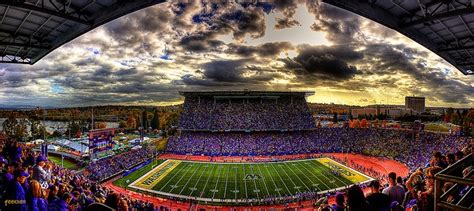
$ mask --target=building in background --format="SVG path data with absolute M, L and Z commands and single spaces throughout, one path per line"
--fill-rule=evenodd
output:
M 407 109 L 411 109 L 417 111 L 418 113 L 422 113 L 425 112 L 425 97 L 418 97 L 410 96 L 406 96 L 405 99 L 405 108 Z

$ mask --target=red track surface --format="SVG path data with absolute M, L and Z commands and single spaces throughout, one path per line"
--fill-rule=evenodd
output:
M 175 210 L 179 209 L 183 210 L 187 210 L 191 209 L 195 210 L 203 208 L 209 210 L 229 210 L 229 208 L 240 210 L 249 210 L 249 208 L 253 210 L 274 208 L 279 210 L 287 208 L 301 208 L 297 210 L 313 210 L 313 201 L 307 201 L 299 203 L 293 203 L 286 205 L 251 206 L 239 206 L 235 207 L 231 206 L 192 205 L 191 203 L 186 202 L 182 202 L 156 197 L 127 190 L 123 188 L 115 186 L 112 183 L 113 179 L 103 184 L 104 186 L 113 190 L 118 193 L 129 196 L 135 199 L 151 202 L 157 206 L 163 206 Z M 322 155 L 330 156 L 339 160 L 343 160 L 349 163 L 353 162 L 360 166 L 376 171 L 382 175 L 386 175 L 392 171 L 403 177 L 408 176 L 409 170 L 404 164 L 393 160 L 366 156 L 354 154 L 330 153 L 326 153 Z M 159 157 L 161 159 L 175 159 L 201 161 L 224 162 L 244 162 L 269 161 L 277 159 L 282 160 L 286 160 L 303 159 L 308 157 L 321 155 L 322 154 L 302 155 L 270 156 L 245 157 L 237 156 L 225 156 L 221 157 L 199 156 L 192 156 L 168 154 L 164 154 Z M 330 200 L 330 204 L 332 204 L 334 200 Z

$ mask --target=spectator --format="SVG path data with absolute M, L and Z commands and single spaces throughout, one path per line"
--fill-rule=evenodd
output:
M 343 194 L 341 193 L 337 193 L 335 198 L 336 204 L 333 205 L 332 208 L 333 211 L 344 211 L 346 208 L 344 202 L 345 204 L 345 198 Z
M 48 202 L 44 197 L 44 192 L 39 182 L 35 180 L 31 180 L 30 183 L 30 188 L 27 197 L 28 210 L 35 211 L 47 211 L 48 209 Z
M 454 164 L 456 162 L 455 155 L 452 153 L 450 153 L 446 155 L 446 158 L 448 166 Z
M 362 189 L 357 185 L 354 185 L 350 187 L 347 193 L 347 200 L 348 210 L 351 211 L 368 210 L 369 208 L 368 204 L 364 196 Z
M 51 178 L 51 170 L 52 166 L 50 165 L 46 165 L 47 159 L 43 156 L 41 155 L 39 156 L 38 156 L 36 160 L 36 164 L 33 168 L 33 179 L 37 180 L 41 185 L 42 188 L 44 189 L 48 188 L 48 182 Z M 44 168 L 46 166 L 46 171 Z
M 397 185 L 403 188 L 403 190 L 407 191 L 406 190 L 406 187 L 404 183 L 403 178 L 400 176 L 398 176 L 397 179 Z
M 388 195 L 390 200 L 390 202 L 396 201 L 397 202 L 400 204 L 402 204 L 404 198 L 405 192 L 403 188 L 397 185 L 396 180 L 396 174 L 395 172 L 391 172 L 388 174 L 389 186 L 382 191 L 382 193 Z
M 370 192 L 366 198 L 372 210 L 388 210 L 390 206 L 391 202 L 389 197 L 386 194 L 380 193 L 380 184 L 378 180 L 375 180 L 370 182 L 369 186 L 370 190 Z
M 29 176 L 25 171 L 24 169 L 17 169 L 14 173 L 14 182 L 10 183 L 6 190 L 5 197 L 5 208 L 8 210 L 13 210 L 26 211 L 28 207 L 26 203 L 26 192 L 23 186 L 26 181 L 27 177 L 29 177 Z
M 53 211 L 68 211 L 69 209 L 69 203 L 71 202 L 72 198 L 72 197 L 69 192 L 64 192 L 61 197 L 53 201 L 53 202 L 49 204 L 48 209 L 48 210 Z

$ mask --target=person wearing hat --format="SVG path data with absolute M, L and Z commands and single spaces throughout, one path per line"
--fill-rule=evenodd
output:
M 26 211 L 28 207 L 26 203 L 26 192 L 23 187 L 23 184 L 27 181 L 25 180 L 29 177 L 28 173 L 26 173 L 24 169 L 18 169 L 14 171 L 14 182 L 10 183 L 6 190 L 5 197 L 4 206 L 6 210 L 17 210 L 21 211 L 25 210 Z
M 391 203 L 389 196 L 380 192 L 380 184 L 378 180 L 372 180 L 369 185 L 370 189 L 370 193 L 368 194 L 366 198 L 370 206 L 373 210 L 388 210 L 390 207 L 390 201 Z
M 44 156 L 40 155 L 41 156 L 38 156 L 36 160 L 36 164 L 33 169 L 33 179 L 37 180 L 41 185 L 42 188 L 45 189 L 49 187 L 48 182 L 51 178 L 51 169 L 49 166 L 45 171 L 46 162 L 48 161 Z

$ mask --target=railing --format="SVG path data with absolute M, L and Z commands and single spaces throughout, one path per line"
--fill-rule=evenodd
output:
M 472 167 L 474 163 L 474 156 L 472 153 L 450 166 L 435 175 L 435 191 L 434 189 L 435 198 L 434 202 L 436 211 L 443 210 L 463 210 L 470 211 L 474 209 L 474 203 L 472 199 L 474 198 L 474 179 L 472 179 L 472 175 L 474 175 L 474 170 L 471 168 L 469 172 L 466 172 L 468 167 L 471 166 Z M 442 191 L 442 184 L 445 184 L 446 182 L 450 182 L 454 184 L 450 189 Z

